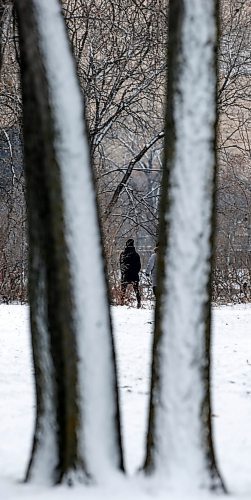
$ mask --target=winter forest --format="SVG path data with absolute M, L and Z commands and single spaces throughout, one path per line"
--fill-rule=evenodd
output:
M 237 500 L 251 493 L 251 438 L 248 421 L 251 410 L 251 342 L 248 337 L 251 318 L 251 14 L 251 0 L 0 0 L 0 416 L 0 494 L 3 499 L 23 498 L 109 500 L 139 499 L 180 500 L 231 496 Z M 130 269 L 129 257 L 133 252 L 135 269 Z

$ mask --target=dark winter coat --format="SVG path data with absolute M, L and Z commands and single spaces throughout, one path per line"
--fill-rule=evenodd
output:
M 139 272 L 141 268 L 141 263 L 139 254 L 136 251 L 134 246 L 127 246 L 122 253 L 121 251 L 120 258 L 121 281 L 123 283 L 139 282 Z

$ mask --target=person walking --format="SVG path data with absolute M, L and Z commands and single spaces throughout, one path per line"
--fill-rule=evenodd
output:
M 137 308 L 141 308 L 141 298 L 139 288 L 139 272 L 141 268 L 141 263 L 139 254 L 135 251 L 134 240 L 131 238 L 126 241 L 125 249 L 121 252 L 120 257 L 121 284 L 121 305 L 123 305 L 126 291 L 128 285 L 132 283 L 134 291 L 136 295 L 137 303 Z
M 154 252 L 150 257 L 147 265 L 146 272 L 146 276 L 150 276 L 151 274 L 151 278 L 153 291 L 153 293 L 156 298 L 157 279 L 157 255 L 159 244 L 157 243 L 155 249 L 154 247 Z

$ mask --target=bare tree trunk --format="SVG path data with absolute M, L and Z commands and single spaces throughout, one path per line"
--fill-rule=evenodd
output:
M 147 451 L 145 470 L 162 475 L 177 487 L 179 482 L 182 488 L 196 487 L 213 488 L 224 488 L 217 468 L 213 448 L 211 422 L 210 379 L 210 276 L 212 249 L 213 211 L 215 172 L 216 71 L 215 51 L 217 38 L 217 0 L 174 0 L 170 2 L 169 23 L 168 88 L 168 99 L 166 119 L 166 142 L 160 218 L 160 254 L 158 264 L 159 281 L 156 314 L 155 337 L 153 352 L 152 384 Z
M 147 151 L 158 141 L 164 136 L 164 132 L 162 131 L 156 135 L 149 143 L 145 145 L 142 149 L 130 162 L 124 175 L 122 179 L 116 188 L 108 205 L 105 210 L 103 219 L 106 222 L 113 210 L 131 175 L 134 167 L 136 163 L 140 161 Z
M 5 4 L 4 0 L 0 0 L 0 76 L 3 62 L 3 33 L 4 25 L 3 20 L 4 18 Z
M 26 479 L 42 479 L 56 483 L 65 479 L 71 482 L 75 478 L 100 478 L 111 470 L 123 468 L 120 432 L 115 362 L 99 229 L 81 97 L 59 6 L 58 0 L 16 0 L 20 37 L 22 65 L 21 66 L 24 116 L 25 164 L 27 191 L 30 255 L 30 287 L 31 325 L 37 400 L 37 415 L 33 449 Z

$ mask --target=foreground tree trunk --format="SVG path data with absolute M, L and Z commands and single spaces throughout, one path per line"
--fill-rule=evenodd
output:
M 20 35 L 22 65 L 23 113 L 30 253 L 30 288 L 31 326 L 37 397 L 37 415 L 33 449 L 26 479 L 43 480 L 55 483 L 65 480 L 72 482 L 76 478 L 93 478 L 97 480 L 116 470 L 123 468 L 122 459 L 115 363 L 98 221 L 81 96 L 59 6 L 58 0 L 16 0 Z
M 145 466 L 146 471 L 168 478 L 169 482 L 184 489 L 192 487 L 224 488 L 217 469 L 213 448 L 211 426 L 210 377 L 210 265 L 212 254 L 213 204 L 215 175 L 216 72 L 215 50 L 217 35 L 217 0 L 174 0 L 170 2 L 169 21 L 168 96 L 166 123 L 166 152 L 162 192 L 160 232 L 160 255 L 158 265 L 159 284 L 157 301 L 151 396 L 147 454 Z

